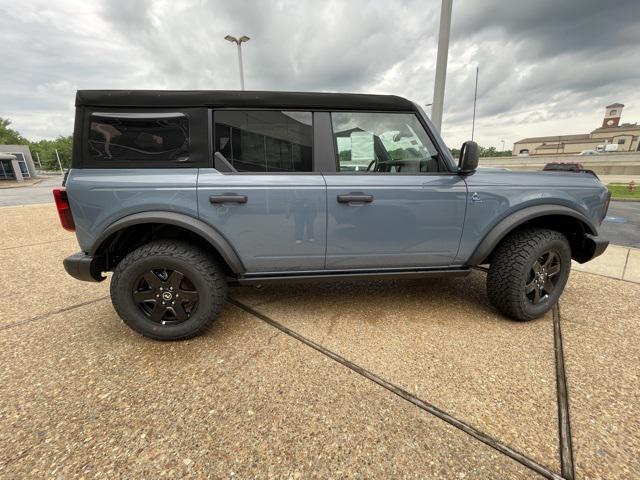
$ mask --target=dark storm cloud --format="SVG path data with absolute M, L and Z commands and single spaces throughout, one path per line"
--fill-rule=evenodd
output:
M 235 49 L 223 40 L 225 34 L 248 34 L 253 38 L 243 49 L 246 67 L 247 86 L 258 89 L 263 88 L 283 90 L 361 90 L 413 51 L 427 37 L 418 25 L 432 24 L 434 7 L 425 8 L 418 2 L 399 2 L 390 9 L 388 4 L 375 1 L 301 3 L 296 1 L 254 2 L 249 8 L 246 3 L 218 1 L 202 3 L 186 3 L 182 8 L 172 9 L 153 8 L 154 2 L 137 3 L 134 8 L 128 0 L 116 0 L 102 3 L 103 16 L 125 37 L 156 54 L 153 58 L 154 66 L 165 74 L 182 82 L 188 82 L 178 67 L 187 72 L 209 65 L 213 76 L 205 80 L 218 88 L 225 81 L 233 81 L 227 88 L 235 88 Z
M 28 136 L 49 137 L 69 133 L 75 88 L 237 89 L 238 85 L 236 48 L 222 39 L 227 34 L 252 36 L 243 49 L 247 89 L 341 91 L 401 94 L 421 103 L 431 103 L 432 97 L 440 0 L 382 2 L 374 0 L 293 1 L 289 0 L 243 2 L 188 0 L 104 0 L 100 2 L 30 0 L 16 4 L 11 0 L 0 0 L 0 15 L 13 28 L 0 30 L 0 60 L 12 73 L 0 78 L 0 116 L 12 117 L 16 126 Z M 640 1 L 552 0 L 518 1 L 479 0 L 454 0 L 453 19 L 446 92 L 443 135 L 454 146 L 469 136 L 476 64 L 480 66 L 480 75 L 476 132 L 481 143 L 497 145 L 503 137 L 509 142 L 557 128 L 568 130 L 554 133 L 581 133 L 597 126 L 602 106 L 615 100 L 627 104 L 626 115 L 633 115 L 633 105 L 640 105 L 637 81 L 640 76 L 639 43 Z
M 640 2 L 636 0 L 547 0 L 521 1 L 487 0 L 485 1 L 466 1 L 463 8 L 456 9 L 457 16 L 454 25 L 454 33 L 460 37 L 474 37 L 487 30 L 498 29 L 504 32 L 507 39 L 512 42 L 521 42 L 522 52 L 531 59 L 553 57 L 559 52 L 566 53 L 574 52 L 597 53 L 609 49 L 619 49 L 638 45 L 638 23 L 640 15 Z
M 551 132 L 540 130 L 551 126 L 551 121 L 570 120 L 562 124 L 554 124 L 553 133 L 584 133 L 596 127 L 604 105 L 618 100 L 630 107 L 638 104 L 637 82 L 640 77 L 640 2 L 632 0 L 602 2 L 597 0 L 540 0 L 523 2 L 492 0 L 458 2 L 454 1 L 454 17 L 452 29 L 452 52 L 476 49 L 471 62 L 480 65 L 480 80 L 478 108 L 480 131 L 491 137 L 493 132 L 482 128 L 483 121 L 495 131 L 495 125 L 503 125 L 501 135 L 531 136 Z M 446 122 L 452 129 L 469 118 L 469 109 L 473 96 L 473 68 L 459 69 L 450 75 L 458 80 L 457 88 L 447 89 Z

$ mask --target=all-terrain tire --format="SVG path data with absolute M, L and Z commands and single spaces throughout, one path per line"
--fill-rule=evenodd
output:
M 226 299 L 227 283 L 224 271 L 213 257 L 202 249 L 187 242 L 171 240 L 158 240 L 144 245 L 128 254 L 116 267 L 111 280 L 110 291 L 113 306 L 118 314 L 129 327 L 146 337 L 158 340 L 184 340 L 201 334 L 215 321 Z M 174 272 L 178 272 L 186 277 L 197 294 L 197 302 L 185 321 L 176 321 L 172 324 L 166 324 L 151 320 L 150 316 L 133 297 L 140 277 L 150 270 L 157 272 L 159 268 Z
M 563 234 L 555 230 L 536 228 L 527 228 L 511 233 L 496 248 L 492 254 L 490 261 L 490 267 L 487 276 L 487 293 L 491 304 L 501 312 L 516 320 L 525 321 L 540 317 L 552 308 L 560 296 L 566 284 L 570 272 L 571 258 L 571 249 L 569 243 Z M 555 252 L 559 260 L 559 270 L 555 279 L 555 284 L 551 292 L 545 295 L 536 303 L 527 296 L 525 286 L 531 285 L 534 263 L 542 257 L 546 252 Z

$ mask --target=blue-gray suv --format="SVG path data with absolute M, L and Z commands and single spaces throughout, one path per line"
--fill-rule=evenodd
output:
M 53 191 L 63 227 L 76 232 L 81 251 L 63 260 L 68 273 L 79 280 L 102 281 L 104 272 L 113 272 L 110 289 L 114 309 L 131 328 L 148 337 L 163 340 L 185 339 L 200 334 L 215 320 L 226 298 L 227 286 L 311 279 L 406 278 L 467 275 L 471 268 L 486 265 L 488 298 L 499 311 L 516 320 L 530 320 L 547 312 L 558 299 L 568 279 L 572 259 L 583 263 L 601 254 L 609 243 L 597 234 L 609 204 L 609 193 L 595 175 L 585 172 L 519 172 L 478 170 L 478 146 L 466 141 L 457 162 L 419 105 L 397 96 L 309 93 L 213 91 L 81 91 L 77 92 L 72 165 L 63 188 Z

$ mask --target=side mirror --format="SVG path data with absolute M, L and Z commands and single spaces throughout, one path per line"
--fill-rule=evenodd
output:
M 473 141 L 468 141 L 462 144 L 459 160 L 458 171 L 460 174 L 467 175 L 474 173 L 477 168 L 479 161 L 479 147 L 477 143 Z

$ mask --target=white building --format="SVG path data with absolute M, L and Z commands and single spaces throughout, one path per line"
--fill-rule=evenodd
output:
M 604 151 L 606 145 L 616 145 L 611 149 L 620 152 L 640 151 L 640 126 L 635 123 L 620 123 L 622 110 L 625 105 L 618 103 L 606 106 L 602 125 L 590 133 L 567 135 L 559 135 L 527 138 L 520 140 L 514 144 L 513 155 L 542 155 L 577 154 L 585 150 L 595 150 Z
M 37 176 L 35 167 L 29 147 L 25 145 L 0 145 L 0 180 L 14 180 L 21 181 L 26 178 L 33 178 Z

